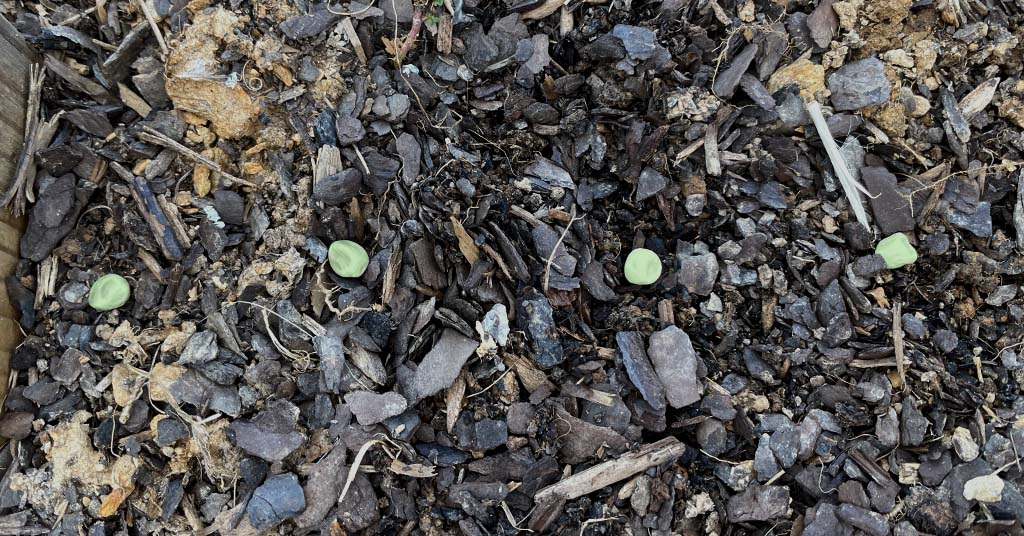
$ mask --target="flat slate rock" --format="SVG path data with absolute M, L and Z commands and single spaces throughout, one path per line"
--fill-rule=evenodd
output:
M 659 378 L 665 389 L 665 393 L 668 403 L 674 408 L 681 408 L 700 401 L 703 387 L 697 377 L 698 357 L 687 333 L 675 326 L 671 326 L 652 334 L 649 339 L 648 355 Z
M 889 100 L 890 92 L 890 85 L 883 68 L 885 64 L 873 57 L 846 64 L 828 77 L 827 82 L 828 88 L 831 92 L 831 103 L 836 111 L 858 110 L 870 106 L 877 106 L 885 103 Z
M 305 437 L 294 429 L 299 417 L 299 409 L 287 401 L 280 400 L 272 403 L 254 419 L 234 421 L 229 427 L 234 437 L 234 443 L 247 453 L 270 462 L 280 462 L 304 443 Z
M 370 425 L 379 423 L 389 418 L 404 412 L 408 404 L 403 396 L 395 392 L 380 394 L 368 391 L 355 391 L 345 395 L 344 399 L 350 410 L 361 425 Z
M 861 168 L 861 178 L 865 187 L 872 195 L 868 199 L 876 223 L 885 235 L 914 230 L 916 224 L 911 206 L 904 194 L 897 186 L 897 177 L 884 168 L 872 166 Z
M 426 355 L 417 367 L 412 383 L 412 394 L 414 399 L 418 400 L 430 396 L 450 387 L 460 373 L 463 366 L 479 345 L 477 341 L 471 339 L 452 329 L 446 329 L 430 351 Z
M 305 495 L 296 475 L 291 472 L 272 476 L 254 491 L 246 509 L 251 526 L 258 530 L 267 530 L 287 520 L 298 516 L 306 507 Z
M 644 348 L 642 335 L 637 331 L 617 332 L 616 338 L 625 368 L 630 379 L 647 403 L 657 412 L 663 412 L 666 408 L 666 390 L 653 367 Z

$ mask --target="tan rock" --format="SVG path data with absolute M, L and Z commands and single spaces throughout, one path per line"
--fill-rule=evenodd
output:
M 988 474 L 971 479 L 965 482 L 963 490 L 963 497 L 968 500 L 975 500 L 985 503 L 996 503 L 1001 500 L 1005 483 L 997 474 Z
M 223 45 L 237 41 L 234 30 L 240 23 L 239 18 L 229 11 L 219 7 L 198 14 L 192 24 L 182 35 L 169 55 L 166 67 L 166 90 L 176 108 L 195 115 L 210 123 L 211 129 L 219 136 L 230 139 L 251 135 L 256 129 L 260 107 L 238 81 L 229 81 L 218 58 L 219 51 Z
M 937 59 L 937 46 L 935 42 L 927 39 L 916 42 L 913 46 L 912 51 L 914 62 L 914 67 L 919 70 L 922 74 L 927 74 L 932 70 Z
M 858 16 L 858 12 L 863 5 L 864 0 L 847 0 L 845 1 L 837 2 L 832 5 L 833 10 L 838 17 L 840 27 L 845 30 L 851 31 L 856 29 Z
M 882 57 L 884 61 L 896 67 L 911 68 L 915 66 L 915 59 L 906 51 L 902 49 L 894 49 L 885 52 Z
M 773 93 L 784 87 L 796 83 L 800 88 L 802 97 L 807 100 L 827 97 L 830 93 L 825 86 L 825 70 L 821 65 L 815 64 L 804 57 L 780 69 L 771 75 L 768 82 L 768 90 Z
M 154 401 L 169 402 L 175 401 L 170 391 L 171 387 L 180 379 L 185 372 L 185 368 L 179 365 L 168 365 L 161 363 L 157 363 L 150 372 L 149 385 L 150 396 Z

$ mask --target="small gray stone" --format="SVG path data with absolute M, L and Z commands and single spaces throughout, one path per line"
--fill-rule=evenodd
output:
M 67 386 L 74 382 L 80 376 L 82 369 L 82 364 L 81 360 L 86 355 L 78 349 L 68 348 L 51 366 L 50 373 L 54 380 Z
M 885 261 L 882 256 L 874 254 L 860 257 L 853 264 L 853 271 L 857 276 L 864 277 L 871 277 L 887 269 Z
M 838 347 L 850 339 L 853 335 L 853 324 L 847 311 L 838 280 L 834 280 L 820 293 L 815 304 L 815 311 L 818 321 L 827 328 L 824 341 L 830 347 Z
M 657 194 L 666 188 L 668 184 L 668 179 L 663 175 L 652 168 L 644 167 L 640 175 L 636 193 L 636 202 L 643 201 Z
M 299 416 L 299 409 L 288 401 L 278 400 L 268 404 L 267 408 L 254 419 L 235 421 L 229 427 L 234 437 L 234 444 L 249 454 L 271 462 L 280 462 L 305 442 L 304 436 L 294 430 Z
M 355 391 L 345 395 L 344 399 L 350 410 L 360 424 L 365 426 L 379 423 L 388 418 L 401 414 L 407 408 L 407 401 L 399 394 L 395 392 L 380 394 L 368 391 Z
M 827 78 L 827 85 L 831 93 L 831 101 L 836 111 L 858 110 L 865 107 L 884 104 L 888 101 L 890 94 L 890 84 L 884 73 L 884 64 L 874 57 L 846 64 Z
M 985 299 L 985 303 L 996 307 L 1000 307 L 1016 297 L 1017 293 L 1017 285 L 1013 284 L 1008 284 L 1006 285 L 1002 285 L 993 290 Z
M 838 489 L 838 497 L 840 502 L 852 504 L 864 508 L 868 508 L 870 504 L 863 485 L 859 482 L 854 480 L 848 480 L 840 485 Z
M 536 161 L 527 166 L 524 170 L 524 173 L 539 178 L 550 185 L 574 190 L 576 186 L 569 172 L 554 162 L 544 157 L 538 157 Z
M 776 458 L 785 470 L 793 466 L 797 459 L 800 445 L 800 437 L 796 427 L 789 423 L 785 426 L 781 427 L 772 433 L 769 444 L 772 451 Z
M 754 462 L 754 469 L 759 481 L 767 481 L 781 470 L 770 446 L 770 436 L 767 434 L 762 434 L 755 453 Z
M 468 413 L 464 413 L 456 423 L 455 433 L 458 438 L 459 447 L 464 450 L 471 451 L 487 451 L 505 445 L 508 437 L 508 429 L 505 421 L 486 419 L 474 422 Z
M 728 450 L 728 441 L 729 435 L 723 423 L 716 419 L 711 418 L 704 421 L 699 424 L 696 431 L 696 435 L 698 443 L 705 452 L 712 456 L 717 456 Z
M 546 297 L 538 294 L 521 301 L 518 322 L 527 331 L 533 347 L 533 358 L 536 364 L 542 368 L 547 369 L 561 364 L 565 358 L 557 329 L 553 317 L 553 310 Z
M 959 343 L 959 339 L 956 333 L 949 330 L 942 329 L 935 332 L 932 337 L 932 341 L 936 348 L 943 353 L 947 354 L 955 350 Z
M 897 177 L 883 167 L 872 166 L 861 168 L 861 177 L 865 187 L 871 194 L 868 199 L 876 223 L 885 235 L 914 230 L 916 224 L 911 207 L 903 191 L 897 187 Z
M 641 61 L 649 59 L 654 55 L 658 47 L 653 30 L 643 27 L 618 24 L 613 29 L 611 34 L 621 40 L 626 52 L 632 59 Z
M 905 333 L 911 338 L 917 340 L 923 340 L 927 335 L 928 330 L 923 321 L 915 315 L 908 313 L 904 313 L 901 318 L 902 327 Z
M 688 292 L 702 296 L 707 296 L 712 292 L 719 273 L 719 264 L 715 253 L 706 253 L 697 255 L 677 255 L 679 284 L 683 285 Z
M 745 74 L 758 51 L 758 46 L 755 44 L 749 44 L 734 58 L 731 64 L 716 77 L 713 86 L 713 93 L 720 98 L 725 99 L 731 98 L 740 82 L 740 78 Z
M 803 532 L 802 536 L 844 536 L 852 531 L 846 527 L 842 526 L 836 515 L 836 506 L 823 502 L 817 505 L 813 510 L 813 518 L 811 515 L 811 510 L 808 510 L 807 520 L 807 524 Z
M 895 485 L 887 486 L 883 486 L 871 480 L 867 486 L 867 492 L 870 499 L 872 509 L 883 514 L 887 514 L 891 512 L 895 509 L 896 500 L 899 492 L 899 487 Z
M 250 524 L 257 530 L 267 530 L 287 520 L 298 516 L 306 507 L 305 497 L 296 475 L 290 472 L 271 476 L 254 491 L 246 509 Z
M 157 432 L 154 441 L 157 445 L 162 447 L 170 445 L 179 440 L 189 437 L 189 430 L 182 422 L 175 418 L 171 417 L 167 417 L 160 420 L 157 424 Z
M 902 444 L 910 447 L 922 445 L 930 422 L 917 408 L 913 398 L 906 398 L 903 404 L 901 412 L 901 434 Z
M 291 17 L 283 22 L 279 26 L 280 30 L 289 38 L 295 40 L 303 39 L 316 36 L 325 31 L 340 17 L 340 14 L 336 14 L 325 8 L 326 4 L 321 4 L 311 8 L 308 14 Z
M 536 408 L 531 404 L 527 402 L 517 402 L 510 405 L 507 414 L 507 426 L 510 433 L 517 435 L 525 435 L 529 434 L 531 424 L 536 416 Z
M 211 331 L 201 331 L 193 334 L 189 339 L 177 363 L 192 366 L 204 364 L 216 359 L 219 350 L 215 333 Z
M 312 341 L 315 350 L 320 359 L 320 373 L 323 378 L 326 390 L 333 393 L 340 393 L 343 383 L 343 370 L 345 362 L 345 353 L 342 338 L 328 334 L 314 337 Z
M 236 192 L 229 190 L 218 189 L 214 194 L 214 206 L 223 221 L 228 224 L 235 225 L 242 225 L 245 221 L 244 213 L 245 205 L 244 199 Z
M 317 181 L 313 188 L 313 200 L 326 206 L 342 206 L 358 193 L 362 185 L 362 174 L 357 168 L 349 168 L 340 172 L 324 177 Z
M 983 238 L 991 236 L 993 231 L 992 227 L 991 206 L 990 202 L 985 201 L 977 204 L 973 212 L 969 212 L 957 209 L 951 205 L 948 209 L 947 218 L 950 224 Z
M 655 370 L 665 390 L 665 394 L 669 404 L 674 408 L 682 408 L 700 400 L 703 388 L 697 376 L 699 358 L 691 343 L 689 336 L 681 329 L 673 325 L 652 334 L 649 339 L 648 354 Z

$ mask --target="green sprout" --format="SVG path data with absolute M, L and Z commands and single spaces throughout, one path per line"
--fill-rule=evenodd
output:
M 918 254 L 915 248 L 910 244 L 908 239 L 904 233 L 896 233 L 883 239 L 877 244 L 875 253 L 883 258 L 888 269 L 896 269 L 913 263 L 918 259 Z
M 88 297 L 88 302 L 91 307 L 99 311 L 107 311 L 119 308 L 127 302 L 130 296 L 131 290 L 129 284 L 125 278 L 117 274 L 108 274 L 101 277 L 94 283 L 90 289 Z
M 329 248 L 328 255 L 329 262 L 332 269 L 338 276 L 351 278 L 354 277 L 360 277 L 366 270 L 369 262 L 369 258 L 365 249 L 356 242 L 345 240 L 340 240 L 332 243 Z
M 662 269 L 661 261 L 657 254 L 650 250 L 643 248 L 637 248 L 630 252 L 625 262 L 624 269 L 625 278 L 632 284 L 637 285 L 649 285 L 655 283 L 661 275 Z

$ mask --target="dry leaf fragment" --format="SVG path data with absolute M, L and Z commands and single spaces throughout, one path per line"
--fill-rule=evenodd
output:
M 471 265 L 475 264 L 479 260 L 480 252 L 472 237 L 453 214 L 451 220 L 458 242 L 459 248 L 464 257 L 468 260 Z
M 417 478 L 428 478 L 436 476 L 436 472 L 434 467 L 415 463 L 413 464 L 408 464 L 396 459 L 390 463 L 390 470 L 395 473 L 405 476 Z

